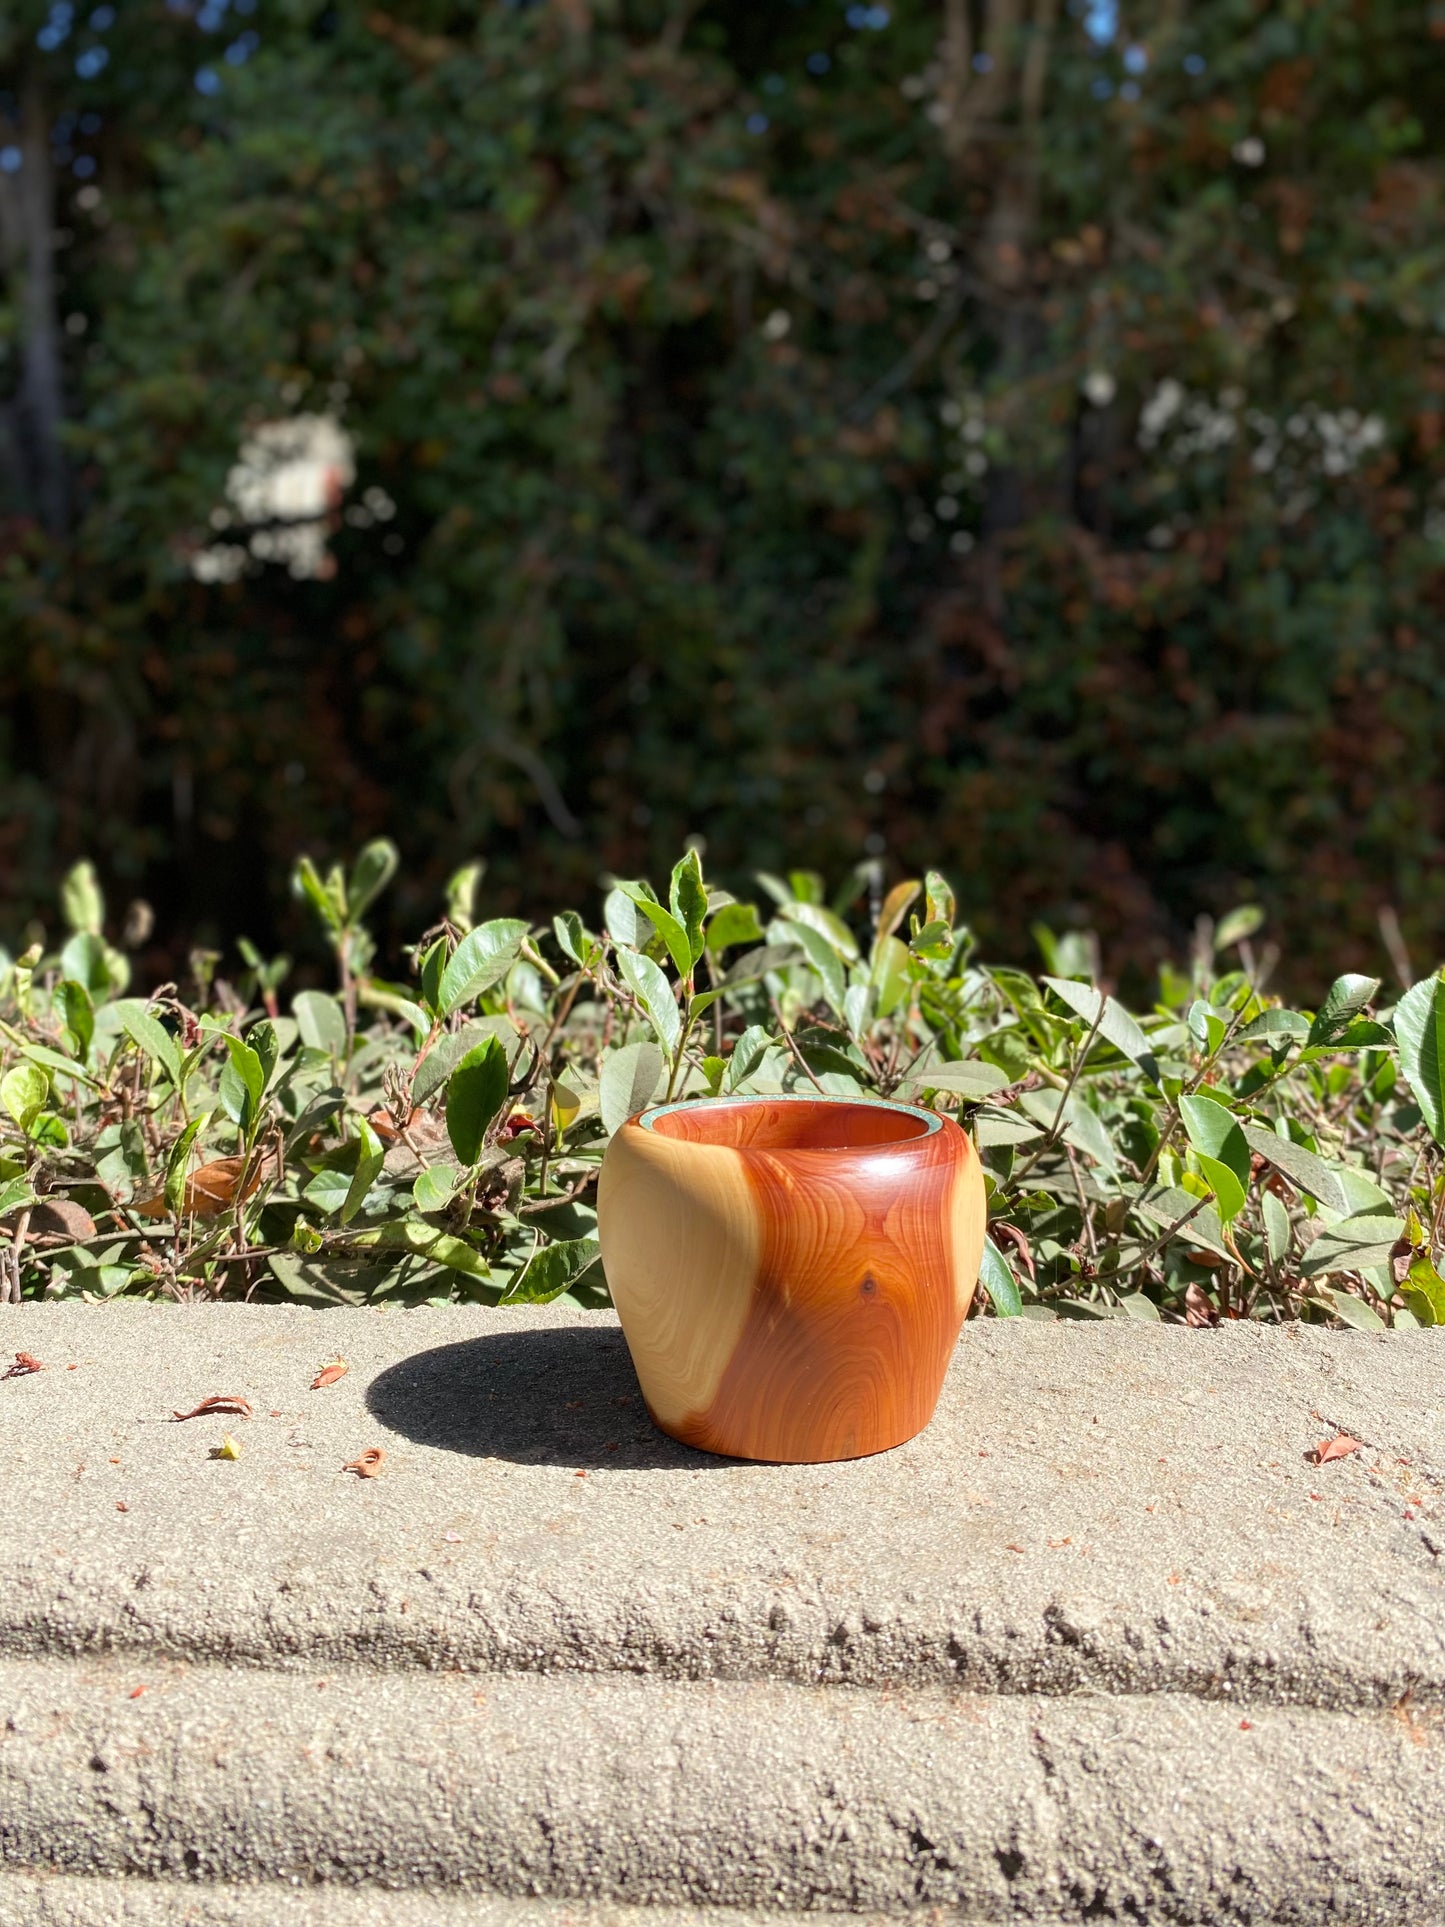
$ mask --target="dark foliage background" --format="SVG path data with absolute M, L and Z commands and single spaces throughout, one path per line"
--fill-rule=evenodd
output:
M 600 871 L 657 875 L 693 834 L 720 880 L 785 862 L 945 869 L 991 955 L 1024 954 L 1032 921 L 1093 924 L 1115 974 L 1179 949 L 1197 912 L 1260 899 L 1302 995 L 1350 964 L 1383 964 L 1378 910 L 1395 908 L 1418 970 L 1445 948 L 1439 731 L 1445 604 L 1445 227 L 1442 222 L 1445 12 L 1420 0 L 947 0 L 845 8 L 831 0 L 551 0 L 531 7 L 410 0 L 392 10 L 298 0 L 11 6 L 0 28 L 0 381 L 5 514 L 0 521 L 0 921 L 13 942 L 78 854 L 161 910 L 161 928 L 214 938 L 286 935 L 288 864 L 390 832 L 408 857 L 393 912 L 409 928 L 459 861 L 483 855 L 490 912 L 590 899 Z M 331 577 L 298 582 L 273 562 L 206 584 L 192 570 L 248 424 L 324 411 L 355 436 L 358 474 L 330 533 Z M 384 522 L 363 512 L 368 488 L 396 506 Z

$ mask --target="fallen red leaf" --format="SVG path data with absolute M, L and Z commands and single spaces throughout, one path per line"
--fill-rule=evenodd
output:
M 371 1478 L 377 1477 L 386 1454 L 382 1448 L 373 1447 L 365 1450 L 354 1460 L 346 1464 L 342 1469 L 346 1471 L 354 1472 L 358 1477 Z
M 1026 1235 L 1017 1227 L 1009 1223 L 997 1222 L 989 1228 L 994 1237 L 1004 1236 L 1014 1245 L 1020 1260 L 1031 1281 L 1036 1281 L 1036 1270 L 1030 1246 Z
M 1329 1439 L 1321 1442 L 1315 1447 L 1312 1455 L 1313 1463 L 1320 1465 L 1335 1460 L 1344 1458 L 1362 1449 L 1362 1441 L 1349 1435 L 1341 1433 Z
M 15 1354 L 15 1363 L 2 1375 L 6 1378 L 18 1377 L 40 1372 L 46 1369 L 42 1362 L 28 1352 L 20 1351 Z
M 335 1360 L 320 1370 L 311 1383 L 311 1390 L 320 1389 L 336 1382 L 348 1373 L 349 1367 L 345 1361 Z
M 407 1118 L 405 1125 L 401 1125 L 396 1114 L 389 1107 L 381 1106 L 370 1114 L 369 1120 L 379 1138 L 388 1145 L 400 1141 L 402 1130 L 409 1130 L 422 1120 L 424 1113 L 420 1107 L 413 1108 Z
M 227 1157 L 204 1163 L 187 1178 L 184 1196 L 184 1212 L 202 1218 L 218 1215 L 236 1201 L 238 1184 L 247 1161 L 241 1157 Z M 240 1194 L 243 1200 L 256 1192 L 265 1177 L 279 1176 L 280 1164 L 277 1154 L 269 1153 L 254 1158 Z M 148 1217 L 163 1218 L 170 1214 L 162 1193 L 132 1204 L 132 1211 Z
M 1185 1295 L 1186 1323 L 1193 1328 L 1204 1328 L 1218 1325 L 1219 1313 L 1213 1302 L 1197 1283 L 1192 1281 L 1187 1285 Z
M 43 1199 L 32 1209 L 27 1235 L 30 1240 L 43 1236 L 60 1236 L 78 1241 L 96 1237 L 96 1226 L 90 1213 L 77 1203 L 64 1196 L 57 1195 Z
M 192 1410 L 187 1412 L 173 1411 L 174 1421 L 183 1421 L 197 1417 L 224 1413 L 238 1415 L 249 1420 L 253 1415 L 251 1404 L 247 1399 L 238 1395 L 214 1395 L 203 1400 Z
M 141 1684 L 134 1688 L 131 1692 L 128 1697 L 133 1700 L 138 1698 L 145 1694 L 149 1689 L 146 1684 Z
M 129 1511 L 128 1504 L 122 1500 L 115 1501 L 115 1509 L 119 1512 L 125 1513 Z

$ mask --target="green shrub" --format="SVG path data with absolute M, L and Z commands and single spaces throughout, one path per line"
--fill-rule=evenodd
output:
M 473 921 L 474 870 L 454 878 L 443 918 L 412 947 L 407 981 L 383 980 L 363 918 L 398 869 L 393 846 L 377 841 L 324 877 L 304 858 L 293 876 L 336 957 L 337 991 L 300 990 L 283 1016 L 277 995 L 290 966 L 244 947 L 245 971 L 232 987 L 199 952 L 194 990 L 133 995 L 89 865 L 71 872 L 61 897 L 71 934 L 60 952 L 0 959 L 2 1297 L 127 1294 L 287 1298 L 320 1305 L 369 1301 L 606 1304 L 592 1193 L 608 1134 L 649 1100 L 774 1091 L 875 1093 L 957 1111 L 980 1147 L 990 1196 L 983 1285 L 997 1314 L 1332 1320 L 1369 1328 L 1445 1323 L 1445 1285 L 1434 1266 L 1445 1193 L 1445 985 L 1427 978 L 1384 1012 L 1376 979 L 1342 975 L 1314 1013 L 1270 1000 L 1251 941 L 1260 913 L 1242 909 L 1201 939 L 1188 970 L 1165 969 L 1154 1008 L 1137 1018 L 1091 982 L 1089 941 L 1040 931 L 1045 975 L 982 964 L 938 873 L 880 894 L 866 865 L 831 902 L 815 873 L 759 874 L 756 902 L 708 887 L 696 851 L 673 868 L 665 900 L 645 882 L 616 882 L 593 926 L 569 909 L 542 929 L 508 917 Z

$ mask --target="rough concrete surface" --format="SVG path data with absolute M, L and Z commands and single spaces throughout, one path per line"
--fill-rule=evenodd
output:
M 187 1881 L 154 1881 L 135 1876 L 89 1878 L 50 1874 L 0 1875 L 0 1927 L 777 1927 L 782 1917 L 774 1910 L 632 1905 L 438 1893 L 424 1890 L 346 1889 L 333 1886 L 217 1885 Z M 896 1927 L 896 1916 L 809 1912 L 808 1927 Z M 909 1927 L 988 1927 L 953 1909 L 926 1909 L 909 1915 Z
M 47 1369 L 0 1386 L 0 1927 L 19 1906 L 96 1905 L 114 1921 L 488 1922 L 483 1906 L 581 1902 L 692 1908 L 910 1913 L 916 1917 L 1435 1923 L 1445 1919 L 1445 1349 L 1441 1335 L 993 1322 L 965 1327 L 934 1426 L 898 1452 L 838 1466 L 786 1467 L 716 1461 L 665 1440 L 648 1423 L 614 1318 L 556 1310 L 341 1311 L 128 1305 L 0 1308 L 0 1357 L 33 1352 Z M 255 1417 L 171 1418 L 217 1392 L 248 1397 Z M 1362 1452 L 1316 1467 L 1306 1454 L 1338 1428 L 1365 1441 Z M 370 1445 L 386 1450 L 380 1477 L 364 1481 L 340 1469 Z M 294 1913 L 354 1903 L 356 1885 L 394 1912 Z M 338 1353 L 349 1372 L 318 1392 L 310 1379 Z M 243 1446 L 237 1462 L 209 1456 L 228 1430 Z

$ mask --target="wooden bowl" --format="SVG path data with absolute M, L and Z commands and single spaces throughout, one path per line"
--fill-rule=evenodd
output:
M 920 1108 L 861 1097 L 761 1096 L 670 1104 L 641 1113 L 615 1132 L 604 1158 L 597 1200 L 603 1263 L 650 1414 L 664 1433 L 723 1455 L 787 1462 L 821 1462 L 869 1455 L 905 1442 L 928 1423 L 976 1283 L 987 1212 L 977 1152 L 955 1122 Z

